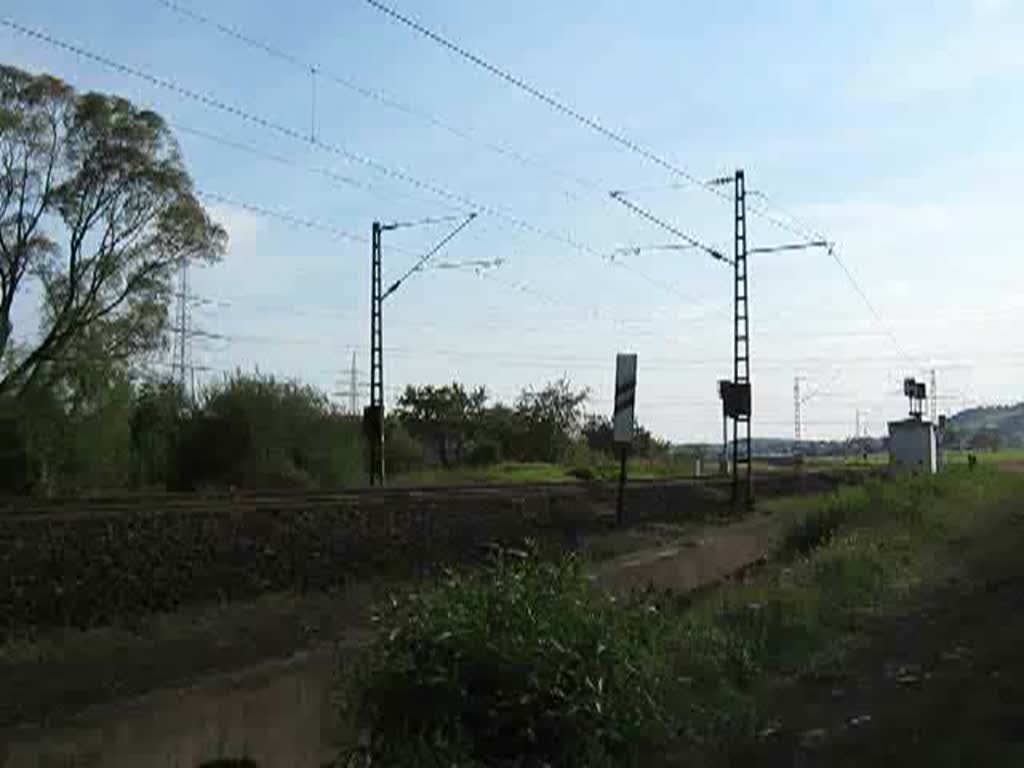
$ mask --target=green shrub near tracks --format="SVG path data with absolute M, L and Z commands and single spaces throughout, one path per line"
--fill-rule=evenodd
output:
M 574 566 L 502 562 L 490 573 L 451 577 L 383 606 L 379 641 L 342 676 L 354 729 L 369 737 L 347 765 L 647 765 L 708 764 L 755 733 L 758 694 L 770 679 L 800 670 L 832 642 L 899 604 L 902 598 L 935 581 L 957 558 L 960 546 L 1002 520 L 1024 487 L 1024 478 L 979 471 L 876 483 L 795 504 L 779 557 L 745 579 L 693 597 L 643 592 L 618 603 L 591 590 Z
M 358 708 L 373 740 L 368 749 L 373 765 L 407 765 L 424 760 L 426 765 L 569 764 L 603 765 L 638 758 L 647 746 L 662 739 L 663 704 L 655 697 L 660 688 L 659 621 L 639 605 L 622 606 L 588 588 L 576 558 L 549 564 L 531 557 L 525 563 L 502 556 L 487 574 L 448 574 L 435 589 L 412 593 L 386 603 L 378 620 L 382 626 L 382 642 L 359 666 L 349 684 L 359 691 Z

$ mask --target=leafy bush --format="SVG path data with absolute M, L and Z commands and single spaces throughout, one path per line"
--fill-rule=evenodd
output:
M 575 441 L 568 446 L 561 457 L 562 463 L 568 467 L 567 474 L 583 481 L 602 480 L 612 480 L 618 476 L 617 464 L 601 453 L 590 448 L 584 443 L 580 441 Z
M 361 481 L 363 475 L 362 440 L 358 420 L 339 413 L 323 394 L 311 387 L 263 376 L 240 374 L 208 389 L 200 408 L 187 422 L 179 451 L 180 484 L 187 488 L 234 485 L 247 488 L 330 488 Z
M 71 384 L 64 382 L 51 387 L 35 386 L 25 389 L 18 397 L 4 396 L 0 401 L 0 490 L 14 493 L 64 494 L 124 487 L 132 475 L 129 418 L 131 410 L 131 386 L 120 373 L 113 371 L 101 378 L 82 374 Z
M 412 471 L 423 466 L 423 450 L 420 443 L 412 436 L 401 420 L 395 419 L 388 419 L 385 426 L 384 453 L 386 467 L 389 474 L 399 474 Z
M 594 480 L 596 476 L 593 468 L 588 466 L 575 466 L 566 470 L 567 475 L 579 480 L 586 482 L 589 482 Z
M 783 553 L 789 555 L 805 555 L 827 543 L 835 534 L 851 517 L 851 509 L 849 501 L 840 495 L 836 495 L 826 501 L 824 505 L 815 508 L 788 526 L 784 534 L 782 549 Z
M 493 438 L 485 437 L 476 441 L 469 454 L 469 464 L 473 466 L 487 466 L 499 463 L 502 459 L 502 448 L 500 442 Z
M 419 761 L 448 765 L 573 765 L 638 764 L 646 746 L 664 738 L 664 685 L 659 647 L 660 621 L 637 604 L 621 605 L 591 590 L 574 558 L 558 564 L 500 556 L 490 571 L 468 575 L 451 573 L 437 586 L 391 599 L 378 617 L 382 638 L 349 673 L 355 693 L 356 721 L 370 736 L 363 756 L 373 765 L 411 765 Z

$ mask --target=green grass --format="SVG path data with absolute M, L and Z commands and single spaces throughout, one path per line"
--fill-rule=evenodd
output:
M 680 701 L 679 710 L 694 727 L 700 744 L 730 744 L 752 736 L 759 691 L 775 676 L 797 672 L 833 643 L 862 626 L 867 619 L 893 611 L 906 598 L 938 581 L 957 560 L 964 540 L 976 539 L 1007 514 L 1024 487 L 1024 479 L 989 471 L 955 472 L 933 478 L 908 478 L 842 490 L 825 500 L 795 502 L 781 512 L 789 518 L 777 560 L 751 579 L 707 594 L 680 614 L 673 630 L 676 640 L 674 663 L 695 681 L 689 696 Z
M 1024 462 L 1024 449 L 1007 449 L 995 451 L 973 451 L 980 464 L 1015 463 Z M 967 456 L 971 451 L 947 450 L 946 455 L 948 464 L 953 465 L 967 464 Z
M 941 476 L 873 482 L 823 497 L 776 503 L 770 511 L 785 518 L 785 531 L 778 557 L 748 579 L 695 596 L 643 593 L 623 601 L 589 591 L 573 569 L 536 574 L 543 564 L 504 564 L 494 572 L 456 578 L 411 597 L 412 610 L 392 611 L 385 623 L 390 641 L 376 646 L 359 690 L 376 707 L 362 724 L 399 752 L 406 737 L 419 758 L 443 741 L 446 760 L 466 764 L 502 764 L 503 744 L 532 744 L 530 728 L 546 722 L 549 737 L 533 756 L 554 763 L 564 750 L 585 749 L 593 763 L 638 764 L 685 764 L 694 759 L 713 759 L 716 750 L 752 737 L 760 693 L 771 679 L 799 671 L 831 645 L 940 578 L 964 543 L 995 523 L 1024 490 L 1024 478 L 983 468 L 975 472 L 953 471 Z M 617 687 L 596 704 L 579 691 L 600 681 L 644 688 L 644 707 Z M 429 715 L 410 714 L 403 703 L 425 695 L 418 686 L 441 686 L 445 694 L 432 699 Z M 645 745 L 644 759 L 615 749 L 626 730 L 657 742 Z M 566 742 L 553 737 L 552 723 L 565 723 Z M 505 721 L 523 726 L 506 733 L 497 724 Z M 491 709 L 472 706 L 475 701 L 500 701 Z M 562 658 L 560 664 L 550 668 L 545 652 Z M 595 650 L 601 647 L 618 649 L 608 658 Z
M 595 460 L 572 466 L 540 462 L 504 462 L 482 467 L 430 468 L 401 474 L 391 479 L 394 485 L 515 484 L 555 483 L 588 480 L 612 481 L 618 478 L 619 464 L 609 459 Z M 692 477 L 694 469 L 692 459 L 672 461 L 641 459 L 630 459 L 628 467 L 628 477 L 635 480 L 686 477 Z
M 442 485 L 473 484 L 523 484 L 569 482 L 575 479 L 567 474 L 566 468 L 558 465 L 540 462 L 502 462 L 497 464 L 481 467 L 433 468 L 413 471 L 393 478 L 393 483 L 397 485 Z
M 666 460 L 634 459 L 630 460 L 628 467 L 629 477 L 636 479 L 664 479 L 693 477 L 695 473 L 695 460 L 691 457 L 681 457 L 677 459 Z M 709 460 L 703 461 L 702 474 L 707 475 L 714 475 L 718 470 L 717 460 Z
M 889 461 L 888 453 L 884 452 L 869 453 L 866 460 L 861 453 L 847 456 L 811 456 L 805 457 L 805 466 L 812 467 L 824 467 L 829 468 L 838 466 L 849 467 L 865 466 L 870 467 L 879 467 L 887 465 Z

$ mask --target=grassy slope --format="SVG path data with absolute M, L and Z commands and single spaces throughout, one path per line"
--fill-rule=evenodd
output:
M 818 540 L 826 543 L 789 561 L 783 559 L 747 582 L 726 587 L 699 604 L 686 620 L 695 637 L 702 631 L 715 639 L 708 650 L 696 652 L 692 667 L 702 671 L 698 713 L 714 712 L 704 735 L 713 747 L 701 746 L 699 762 L 734 764 L 741 761 L 733 751 L 737 744 L 750 744 L 760 730 L 776 728 L 776 682 L 817 670 L 819 659 L 850 643 L 872 645 L 871 632 L 898 619 L 946 583 L 951 574 L 959 573 L 965 548 L 983 554 L 1005 541 L 1019 495 L 1024 491 L 1024 478 L 981 470 L 975 474 L 953 473 L 936 480 L 912 480 L 841 492 L 830 506 L 813 508 L 807 500 L 797 501 L 789 537 L 792 552 L 806 551 Z M 791 739 L 772 753 L 774 764 L 787 765 L 802 757 Z M 766 757 L 755 747 L 747 764 L 761 764 Z M 820 738 L 813 727 L 802 738 Z
M 981 493 L 988 497 L 981 507 L 960 506 L 956 535 L 919 571 L 923 577 L 894 610 L 881 613 L 798 674 L 769 686 L 760 696 L 759 709 L 762 737 L 728 760 L 730 765 L 782 766 L 794 764 L 832 766 L 887 765 L 1024 765 L 1024 632 L 1024 561 L 1019 557 L 1024 541 L 1024 515 L 1018 501 L 1021 481 L 1005 477 L 998 481 L 982 480 Z

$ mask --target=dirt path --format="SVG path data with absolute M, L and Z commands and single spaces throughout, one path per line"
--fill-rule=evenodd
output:
M 1024 543 L 1024 515 L 1019 515 L 976 551 L 966 555 L 963 569 L 896 618 L 881 621 L 859 634 L 857 645 L 818 664 L 811 672 L 778 688 L 765 709 L 760 743 L 730 760 L 729 765 L 772 766 L 967 766 L 1024 766 L 1024 561 L 1019 554 Z
M 610 590 L 622 592 L 649 587 L 687 592 L 714 583 L 768 555 L 776 544 L 780 527 L 778 517 L 758 516 L 726 526 L 708 526 L 672 529 L 666 526 L 656 527 L 666 539 L 660 545 L 641 549 L 605 561 L 593 569 L 592 577 L 597 584 Z
M 111 628 L 51 635 L 31 643 L 5 645 L 0 656 L 0 744 L 5 728 L 24 723 L 42 724 L 63 721 L 88 709 L 131 698 L 162 688 L 186 686 L 216 673 L 247 668 L 270 659 L 284 658 L 325 643 L 348 642 L 366 636 L 365 611 L 377 591 L 369 585 L 359 585 L 348 590 L 304 596 L 272 595 L 252 601 L 224 606 L 199 607 L 146 620 L 134 628 Z

